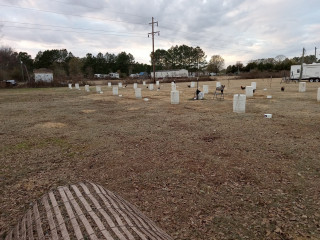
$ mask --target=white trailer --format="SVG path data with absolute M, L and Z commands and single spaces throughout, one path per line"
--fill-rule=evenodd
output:
M 320 63 L 314 63 L 312 64 L 303 64 L 301 81 L 302 80 L 306 80 L 310 82 L 319 82 L 320 80 Z M 299 80 L 300 77 L 301 65 L 293 65 L 291 66 L 290 75 L 290 79 L 293 80 Z
M 182 69 L 177 69 L 175 70 L 166 70 L 156 71 L 155 73 L 155 77 L 158 78 L 166 78 L 183 77 L 188 77 L 188 70 Z
M 117 73 L 109 73 L 109 76 L 112 78 L 119 78 L 119 74 Z

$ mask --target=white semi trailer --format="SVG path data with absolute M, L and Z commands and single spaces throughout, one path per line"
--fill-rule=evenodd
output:
M 302 80 L 306 80 L 310 82 L 319 82 L 320 80 L 320 63 L 314 63 L 312 64 L 303 64 L 301 81 Z M 291 66 L 290 75 L 290 79 L 293 80 L 299 80 L 300 77 L 301 65 L 293 65 Z

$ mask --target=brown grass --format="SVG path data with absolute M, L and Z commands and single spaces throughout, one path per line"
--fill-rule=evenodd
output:
M 216 82 L 201 82 L 200 86 L 208 84 L 210 93 L 202 102 L 192 100 L 195 89 L 187 88 L 188 83 L 177 83 L 180 94 L 180 105 L 170 105 L 170 84 L 161 84 L 160 91 L 150 91 L 141 85 L 143 98 L 150 98 L 146 101 L 135 99 L 132 84 L 118 91 L 123 97 L 112 96 L 112 89 L 103 85 L 103 94 L 95 94 L 94 87 L 90 93 L 65 88 L 0 89 L 0 139 L 1 143 L 0 172 L 0 234 L 9 229 L 28 208 L 30 203 L 53 187 L 81 181 L 85 179 L 101 184 L 134 204 L 173 237 L 177 239 L 320 239 L 320 151 L 319 144 L 320 120 L 320 103 L 316 101 L 316 92 L 320 83 L 307 83 L 307 92 L 298 94 L 298 84 L 280 84 L 280 79 L 232 80 L 225 78 L 220 82 L 226 85 L 225 100 L 212 100 L 212 93 Z M 245 92 L 239 87 L 249 85 L 255 80 L 258 88 L 254 97 L 247 99 L 246 114 L 232 113 L 233 94 Z M 265 113 L 274 114 L 272 119 L 263 118 Z M 280 91 L 280 86 L 285 86 L 285 92 Z M 272 95 L 273 99 L 267 99 L 266 95 Z

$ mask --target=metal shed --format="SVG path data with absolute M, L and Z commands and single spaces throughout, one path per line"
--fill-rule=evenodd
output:
M 44 82 L 52 82 L 53 80 L 53 71 L 49 69 L 43 68 L 39 68 L 41 69 L 37 69 L 33 71 L 34 73 L 35 82 L 43 81 Z

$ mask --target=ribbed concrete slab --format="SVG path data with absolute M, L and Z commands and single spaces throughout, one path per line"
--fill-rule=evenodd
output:
M 162 230 L 156 226 L 154 222 L 149 219 L 130 203 L 108 190 L 97 184 L 88 182 L 67 186 L 63 186 L 51 191 L 45 195 L 31 207 L 12 230 L 7 233 L 6 240 L 16 240 L 21 239 L 25 240 L 42 239 L 66 239 L 76 239 L 80 240 L 89 239 L 95 240 L 99 239 L 122 240 L 128 239 L 132 240 L 139 239 L 147 240 L 151 239 L 160 240 L 168 240 L 172 238 Z

